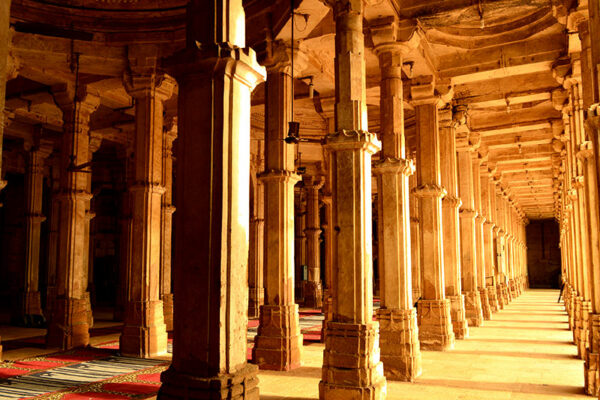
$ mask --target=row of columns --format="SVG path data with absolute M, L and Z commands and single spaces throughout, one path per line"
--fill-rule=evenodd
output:
M 556 109 L 562 112 L 562 123 L 555 137 L 556 147 L 560 152 L 556 171 L 557 203 L 561 232 L 560 239 L 564 304 L 569 316 L 569 327 L 573 332 L 573 341 L 577 347 L 579 357 L 584 360 L 585 389 L 587 394 L 595 396 L 600 394 L 599 368 L 600 350 L 600 275 L 596 269 L 600 259 L 600 249 L 598 234 L 600 205 L 598 198 L 598 133 L 600 129 L 598 107 L 600 96 L 598 88 L 598 61 L 600 57 L 600 50 L 596 41 L 600 34 L 599 30 L 598 0 L 591 0 L 587 7 L 579 7 L 570 14 L 567 23 L 579 36 L 573 38 L 580 46 L 571 51 L 567 60 L 555 67 L 556 77 L 563 87 L 553 93 L 553 102 Z

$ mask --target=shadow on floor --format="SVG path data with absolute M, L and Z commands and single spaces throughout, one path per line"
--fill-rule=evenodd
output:
M 500 325 L 502 326 L 494 325 L 488 325 L 484 324 L 476 328 L 484 328 L 498 329 L 521 330 L 526 329 L 526 327 L 520 326 L 506 326 Z M 531 327 L 531 329 L 540 330 L 558 331 L 561 330 L 568 330 L 568 326 L 562 328 L 560 327 Z
M 260 373 L 266 375 L 283 375 L 287 377 L 300 377 L 317 378 L 321 378 L 322 373 L 322 369 L 319 367 L 314 367 L 304 366 L 288 371 L 273 371 L 261 370 Z
M 523 358 L 545 359 L 554 360 L 560 359 L 575 360 L 580 358 L 575 355 L 569 354 L 545 353 L 517 352 L 489 351 L 481 351 L 477 350 L 473 351 L 461 350 L 453 350 L 451 354 L 477 355 L 494 356 L 500 357 Z
M 539 394 L 554 395 L 558 396 L 562 395 L 564 396 L 569 395 L 584 394 L 584 388 L 575 386 L 543 384 L 519 383 L 478 382 L 476 381 L 463 380 L 435 379 L 419 378 L 417 382 L 418 384 L 457 388 L 461 388 L 478 390 L 497 391 L 503 392 L 510 391 L 516 393 Z
M 526 339 L 505 339 L 495 338 L 491 339 L 487 338 L 472 338 L 470 337 L 466 340 L 470 341 L 489 342 L 504 343 L 508 343 L 533 344 L 556 345 L 570 345 L 574 343 L 571 341 L 548 340 Z

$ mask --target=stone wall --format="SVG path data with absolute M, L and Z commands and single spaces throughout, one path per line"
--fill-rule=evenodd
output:
M 533 221 L 526 227 L 528 252 L 528 268 L 530 288 L 559 288 L 559 277 L 561 265 L 561 255 L 559 245 L 559 229 L 558 224 L 553 220 L 548 219 L 544 220 Z

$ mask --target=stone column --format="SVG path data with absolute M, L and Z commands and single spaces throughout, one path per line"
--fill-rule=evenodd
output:
M 303 185 L 301 184 L 295 188 L 294 199 L 294 229 L 295 233 L 294 240 L 294 280 L 295 284 L 294 291 L 294 296 L 297 303 L 304 303 L 304 288 L 303 284 L 304 274 L 304 268 L 307 264 L 307 237 L 305 233 L 306 227 L 306 194 Z
M 133 182 L 129 188 L 132 210 L 132 230 L 129 245 L 130 261 L 128 271 L 128 281 L 125 311 L 125 325 L 120 340 L 120 352 L 125 355 L 141 357 L 152 357 L 166 352 L 167 340 L 166 327 L 164 321 L 163 303 L 160 297 L 162 290 L 161 252 L 163 243 L 162 214 L 163 195 L 165 192 L 163 172 L 163 145 L 164 137 L 163 102 L 171 97 L 176 82 L 166 75 L 145 71 L 154 67 L 144 65 L 144 71 L 134 71 L 132 76 L 125 82 L 129 94 L 136 100 L 135 117 Z M 151 49 L 130 49 L 130 54 L 145 60 L 159 55 Z
M 260 323 L 253 350 L 253 362 L 263 369 L 288 370 L 301 366 L 302 338 L 299 326 L 298 306 L 295 302 L 294 289 L 294 187 L 299 179 L 295 172 L 295 161 L 294 146 L 286 144 L 283 139 L 287 136 L 288 124 L 291 119 L 291 97 L 293 80 L 291 74 L 289 49 L 279 43 L 273 43 L 273 58 L 267 61 L 267 73 L 265 115 L 265 170 L 260 178 L 264 184 L 265 196 L 265 229 L 264 278 L 265 304 L 260 307 Z
M 39 138 L 37 143 L 25 143 L 27 152 L 26 187 L 26 209 L 25 222 L 26 226 L 25 283 L 22 295 L 22 302 L 21 315 L 26 325 L 40 325 L 43 321 L 43 317 L 39 287 L 40 238 L 41 234 L 41 223 L 47 219 L 42 213 L 44 166 L 44 160 L 50 155 L 52 148 L 50 143 L 41 143 Z
M 496 312 L 499 310 L 496 283 L 496 273 L 494 251 L 494 231 L 496 218 L 494 217 L 495 191 L 495 186 L 489 177 L 495 173 L 495 169 L 490 170 L 490 164 L 482 166 L 481 179 L 482 210 L 486 219 L 484 226 L 484 255 L 486 276 L 490 279 L 486 284 L 487 288 L 488 302 L 492 312 Z
M 440 121 L 440 150 L 441 182 L 447 193 L 442 202 L 442 209 L 444 241 L 444 269 L 446 298 L 451 301 L 451 313 L 453 329 L 456 339 L 463 339 L 468 337 L 468 326 L 465 313 L 465 301 L 462 291 L 459 214 L 459 210 L 462 202 L 458 194 L 458 182 L 456 140 L 455 130 L 458 125 L 466 122 L 466 116 L 464 110 L 459 110 L 453 114 L 450 108 L 439 111 Z
M 88 185 L 91 158 L 89 128 L 90 117 L 100 104 L 100 98 L 97 94 L 89 92 L 84 86 L 76 95 L 70 88 L 63 87 L 54 89 L 54 99 L 63 112 L 64 121 L 61 150 L 61 163 L 60 192 L 58 196 L 60 203 L 60 214 L 58 246 L 56 297 L 47 335 L 47 345 L 67 349 L 89 345 L 89 296 L 87 292 L 88 278 L 88 250 L 85 233 L 89 228 L 89 219 L 87 213 L 91 196 Z
M 178 83 L 178 123 L 176 204 L 175 223 L 175 259 L 173 264 L 174 302 L 173 358 L 170 368 L 161 374 L 162 385 L 157 396 L 160 400 L 183 399 L 189 400 L 212 399 L 258 399 L 257 367 L 247 363 L 248 259 L 251 91 L 264 77 L 264 69 L 258 65 L 253 50 L 245 48 L 245 18 L 241 0 L 191 0 L 188 4 L 187 47 L 165 61 Z
M 304 176 L 303 181 L 304 187 L 306 191 L 307 202 L 306 223 L 306 227 L 305 231 L 306 239 L 308 278 L 304 286 L 304 306 L 310 308 L 322 308 L 322 290 L 321 277 L 320 236 L 321 232 L 319 206 L 319 191 L 324 183 L 323 177 Z
M 256 166 L 252 171 L 251 184 L 250 189 L 252 191 L 253 199 L 252 205 L 250 221 L 249 260 L 249 310 L 248 314 L 249 318 L 259 318 L 260 308 L 264 303 L 264 187 L 262 182 L 257 179 L 256 173 L 259 169 L 262 163 L 259 157 L 254 163 Z M 252 180 L 255 180 L 253 185 Z
M 589 137 L 581 146 L 578 154 L 584 165 L 584 174 L 585 190 L 588 203 L 590 256 L 592 265 L 600 265 L 600 250 L 599 237 L 600 217 L 599 212 L 600 206 L 597 182 L 597 175 L 595 159 L 596 155 L 594 149 L 596 148 L 592 143 L 591 136 L 597 133 L 593 131 L 598 129 L 598 117 L 591 117 L 588 122 L 587 126 Z M 600 293 L 600 271 L 592 267 L 591 274 L 591 312 L 589 316 L 589 346 L 584 366 L 585 386 L 587 395 L 598 396 L 600 389 Z
M 128 189 L 132 184 L 134 178 L 133 143 L 129 142 L 121 149 L 122 165 L 124 171 L 123 176 L 123 180 L 120 184 L 120 199 L 121 203 L 119 219 L 120 234 L 119 237 L 119 274 L 114 319 L 117 321 L 124 321 L 127 302 L 128 274 L 131 259 L 130 254 L 130 246 L 132 227 L 132 209 L 130 193 Z
M 335 77 L 336 83 L 335 124 L 336 132 L 326 136 L 326 147 L 330 153 L 332 204 L 332 223 L 335 231 L 333 245 L 335 262 L 332 271 L 332 320 L 327 322 L 322 377 L 319 387 L 319 399 L 384 399 L 386 394 L 386 381 L 379 355 L 379 324 L 373 321 L 371 165 L 371 155 L 379 150 L 379 142 L 375 135 L 367 132 L 367 120 L 363 22 L 363 10 L 364 4 L 362 0 L 330 0 L 336 24 L 335 49 Z
M 172 267 L 172 216 L 176 209 L 173 204 L 172 192 L 173 190 L 173 142 L 177 136 L 177 118 L 173 118 L 169 125 L 165 127 L 162 144 L 163 151 L 162 160 L 162 185 L 165 191 L 162 197 L 161 212 L 161 243 L 160 266 L 160 298 L 163 303 L 163 309 L 164 321 L 167 331 L 173 331 L 173 300 L 171 271 Z
M 327 193 L 322 196 L 324 207 L 324 211 L 325 221 L 323 221 L 321 226 L 324 233 L 325 247 L 325 277 L 323 299 L 323 310 L 324 318 L 321 331 L 322 335 L 322 341 L 325 342 L 326 326 L 326 322 L 333 319 L 332 298 L 333 261 L 334 253 L 333 243 L 334 233 L 332 222 L 333 215 L 332 202 L 332 197 L 330 193 L 330 185 L 329 172 L 324 189 Z
M 419 202 L 419 217 L 421 230 L 421 260 L 423 275 L 422 299 L 417 304 L 418 312 L 419 334 L 422 349 L 445 350 L 453 348 L 455 340 L 450 313 L 450 300 L 445 298 L 445 289 L 443 249 L 442 212 L 442 198 L 447 194 L 441 185 L 440 155 L 438 121 L 438 107 L 441 100 L 434 92 L 434 83 L 431 77 L 420 77 L 413 80 L 411 88 L 412 101 L 415 107 L 417 138 L 417 185 L 415 192 Z
M 10 24 L 10 16 L 11 0 L 4 0 L 0 6 L 0 191 L 5 187 L 7 182 L 2 180 L 2 149 L 4 125 L 4 121 L 5 117 L 4 113 L 6 93 L 6 83 L 8 79 L 8 67 L 10 36 L 10 32 L 9 28 Z M 0 357 L 2 349 L 0 345 Z
M 410 193 L 409 197 L 410 213 L 410 225 L 411 231 L 410 235 L 411 241 L 411 264 L 413 300 L 416 304 L 421 298 L 422 293 L 421 289 L 422 285 L 422 277 L 420 239 L 420 228 L 418 200 L 414 193 L 414 190 L 417 186 L 417 176 L 414 172 L 409 178 L 409 185 Z M 414 156 L 411 160 L 415 163 L 416 159 Z
M 11 0 L 5 0 L 0 5 L 0 191 L 6 186 L 6 181 L 2 180 L 2 150 L 4 123 L 4 117 L 5 95 L 7 71 L 7 64 L 9 45 L 9 28 L 10 16 Z M 0 360 L 2 356 L 2 347 L 0 344 Z
M 486 273 L 484 247 L 484 225 L 486 219 L 482 212 L 481 179 L 482 156 L 480 155 L 480 151 L 476 151 L 473 157 L 473 191 L 475 204 L 475 208 L 477 215 L 475 219 L 476 241 L 476 254 L 477 276 L 477 287 L 479 292 L 483 316 L 485 320 L 491 320 L 491 310 L 488 298 L 486 284 Z M 477 140 L 480 141 L 479 137 Z
M 60 203 L 59 199 L 60 189 L 60 155 L 54 153 L 48 161 L 50 172 L 49 180 L 50 180 L 51 195 L 50 208 L 48 222 L 48 241 L 47 256 L 48 260 L 47 269 L 47 288 L 45 316 L 53 316 L 54 303 L 56 299 L 56 289 L 57 257 L 59 233 L 60 209 Z
M 483 321 L 481 298 L 477 290 L 478 276 L 476 253 L 476 243 L 475 218 L 477 213 L 475 209 L 474 189 L 472 160 L 474 149 L 469 140 L 469 134 L 467 130 L 463 129 L 457 135 L 457 148 L 459 187 L 459 192 L 462 202 L 459 213 L 460 219 L 460 230 L 461 262 L 463 291 L 465 296 L 465 308 L 466 316 L 469 326 L 480 326 Z
M 377 179 L 378 249 L 378 259 L 381 301 L 381 308 L 376 312 L 380 327 L 380 346 L 385 375 L 389 379 L 405 381 L 413 381 L 421 372 L 421 359 L 416 314 L 413 304 L 412 291 L 410 240 L 409 191 L 408 179 L 414 172 L 414 165 L 406 157 L 404 125 L 402 69 L 403 62 L 402 54 L 408 50 L 407 46 L 396 41 L 396 23 L 392 20 L 370 25 L 381 72 L 380 99 L 380 114 L 382 149 L 379 161 L 373 165 L 373 172 Z

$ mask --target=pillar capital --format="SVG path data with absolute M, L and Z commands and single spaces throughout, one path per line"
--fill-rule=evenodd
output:
M 376 175 L 380 175 L 390 173 L 397 174 L 401 174 L 408 177 L 414 173 L 416 168 L 413 161 L 409 159 L 402 159 L 387 157 L 374 163 L 373 164 L 373 173 Z
M 419 46 L 420 42 L 420 36 L 417 32 L 417 25 L 406 20 L 400 21 L 396 18 L 392 16 L 378 19 L 370 22 L 369 27 L 372 39 L 375 46 L 375 53 L 380 56 L 385 53 L 392 53 L 404 56 Z
M 410 88 L 411 92 L 411 102 L 414 106 L 427 105 L 433 105 L 437 107 L 442 107 L 445 103 L 441 96 L 436 91 L 436 83 L 433 76 L 420 76 L 412 79 Z
M 381 149 L 381 142 L 377 139 L 376 135 L 365 131 L 355 130 L 347 130 L 343 129 L 338 132 L 326 136 L 325 147 L 334 151 L 341 150 L 360 150 L 364 149 L 368 153 L 372 155 Z

